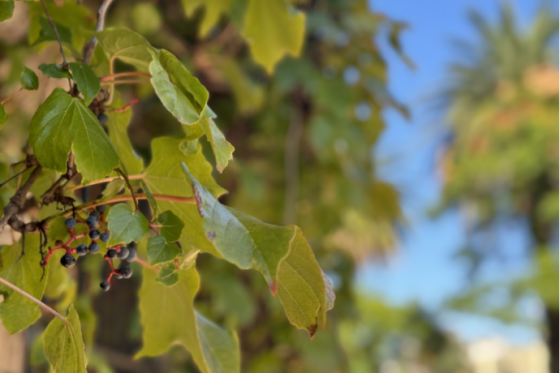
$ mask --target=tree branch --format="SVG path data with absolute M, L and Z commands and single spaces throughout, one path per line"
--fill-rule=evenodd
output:
M 29 190 L 33 184 L 40 174 L 43 166 L 38 165 L 32 172 L 27 180 L 24 185 L 19 188 L 4 209 L 4 215 L 0 222 L 0 231 L 2 231 L 5 226 L 12 217 L 19 213 L 20 210 L 24 208 L 27 194 Z
M 2 283 L 6 286 L 9 287 L 23 296 L 35 303 L 40 307 L 46 311 L 52 314 L 60 319 L 65 323 L 68 323 L 67 319 L 50 307 L 44 303 L 37 299 L 18 287 L 12 284 L 6 280 L 2 278 L 0 278 L 0 283 Z
M 95 31 L 98 32 L 102 31 L 104 29 L 104 25 L 106 13 L 113 0 L 103 0 L 98 10 L 98 15 L 96 27 Z M 89 65 L 97 44 L 98 40 L 94 34 L 86 46 L 84 50 L 83 57 L 83 63 Z

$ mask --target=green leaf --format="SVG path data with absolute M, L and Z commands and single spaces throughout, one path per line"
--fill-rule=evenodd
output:
M 92 181 L 102 179 L 118 166 L 119 160 L 117 155 L 105 132 L 92 112 L 86 107 L 81 99 L 72 97 L 60 88 L 56 88 L 42 105 L 38 109 L 31 120 L 30 135 L 30 143 L 38 160 L 44 167 L 53 169 L 64 174 L 68 155 L 71 149 L 75 156 L 75 160 L 78 170 L 82 175 L 82 185 L 87 184 Z
M 86 362 L 80 322 L 78 315 L 72 303 L 68 310 L 66 318 L 64 321 L 57 317 L 50 322 L 45 331 L 43 336 L 44 350 L 45 354 L 51 365 L 53 370 L 59 373 L 75 373 L 86 372 Z
M 187 156 L 179 149 L 183 141 L 167 137 L 163 137 L 152 140 L 152 161 L 143 174 L 143 181 L 152 193 L 157 194 L 171 195 L 181 197 L 193 197 L 192 188 L 184 182 L 185 177 L 180 165 L 184 161 L 193 174 L 214 196 L 218 197 L 226 192 L 218 185 L 211 176 L 212 168 L 202 154 L 202 147 L 199 143 L 197 154 Z M 162 200 L 157 200 L 157 204 L 160 211 L 171 211 L 182 220 L 185 225 L 179 240 L 184 250 L 197 249 L 219 255 L 206 238 L 196 205 Z
M 164 353 L 175 343 L 179 343 L 189 350 L 202 373 L 235 373 L 240 371 L 240 357 L 238 341 L 236 334 L 222 329 L 197 314 L 193 307 L 193 301 L 199 287 L 199 276 L 194 268 L 177 271 L 179 281 L 170 287 L 156 282 L 156 272 L 144 267 L 143 274 L 143 282 L 139 294 L 140 302 L 141 320 L 143 327 L 143 347 L 135 357 L 154 356 Z
M 33 42 L 33 45 L 37 45 L 44 42 L 58 42 L 57 36 L 49 20 L 45 17 L 40 17 L 39 21 L 41 28 L 39 33 L 39 37 Z M 62 42 L 72 48 L 72 31 L 68 28 L 63 26 L 57 22 L 55 22 L 57 29 L 61 42 Z
M 14 8 L 14 1 L 12 0 L 8 0 L 4 1 L 0 1 L 0 22 L 2 22 L 6 20 L 11 19 L 13 14 Z
M 171 211 L 165 211 L 158 216 L 158 221 L 161 226 L 159 234 L 165 238 L 169 242 L 173 242 L 179 240 L 182 231 L 184 227 L 184 223 Z
M 207 138 L 211 145 L 216 159 L 216 167 L 219 172 L 223 172 L 229 161 L 233 158 L 232 154 L 235 149 L 225 138 L 221 131 L 220 131 L 211 118 L 204 118 L 200 122 L 200 124 L 203 129 L 205 133 Z
M 178 246 L 174 243 L 166 241 L 165 237 L 158 235 L 148 239 L 147 247 L 147 251 L 149 259 L 150 264 L 154 265 L 166 262 L 174 259 L 181 251 Z
M 39 264 L 41 260 L 41 256 L 39 252 L 39 235 L 30 235 L 26 235 L 25 244 L 26 253 L 18 262 L 21 252 L 21 238 L 19 243 L 11 246 L 4 246 L 0 252 L 0 277 L 21 289 L 37 299 L 41 299 L 48 281 L 48 273 L 45 274 L 45 278 L 41 279 L 43 271 Z M 33 324 L 41 315 L 38 305 L 24 297 L 10 288 L 0 284 L 0 293 L 4 295 L 4 300 L 0 305 L 0 318 L 4 326 L 9 333 L 13 334 L 25 329 Z
M 68 70 L 64 69 L 62 65 L 54 64 L 47 64 L 43 63 L 38 67 L 43 73 L 43 74 L 49 77 L 57 79 L 64 79 L 66 78 L 71 79 L 73 78 L 71 74 Z
M 191 125 L 199 121 L 206 107 L 209 95 L 206 89 L 185 67 L 173 54 L 165 50 L 161 50 L 158 52 L 152 52 L 153 59 L 149 66 L 149 70 L 152 76 L 151 81 L 156 93 L 167 110 L 183 124 Z
M 187 17 L 192 17 L 197 8 L 204 6 L 205 10 L 200 25 L 200 33 L 202 37 L 206 37 L 212 28 L 219 20 L 221 15 L 227 12 L 231 7 L 233 0 L 182 0 L 182 4 Z
M 71 62 L 69 65 L 70 70 L 77 85 L 79 90 L 83 95 L 85 104 L 89 105 L 93 99 L 96 97 L 100 90 L 100 83 L 99 79 L 95 74 L 91 68 L 91 67 L 85 64 L 75 62 Z
M 20 77 L 20 81 L 21 87 L 25 90 L 37 90 L 39 86 L 39 83 L 38 78 L 34 71 L 26 67 L 24 67 L 24 69 Z
M 108 228 L 111 233 L 107 246 L 112 246 L 123 243 L 136 242 L 140 241 L 148 231 L 149 227 L 147 220 L 141 212 L 137 211 L 133 212 L 131 207 L 127 204 L 121 203 L 112 207 L 107 216 Z
M 255 0 L 250 0 L 245 18 L 245 23 L 243 31 L 243 35 L 247 40 L 250 47 L 250 51 L 255 61 L 265 67 L 269 75 L 273 72 L 275 64 L 286 54 L 290 54 L 296 58 L 299 54 L 303 45 L 305 34 L 305 17 L 304 13 L 291 9 L 287 1 L 283 0 L 271 0 L 267 1 Z
M 139 34 L 125 28 L 112 28 L 96 33 L 97 39 L 104 50 L 109 54 L 110 58 L 117 58 L 124 62 L 132 65 L 143 71 L 147 70 L 148 66 L 152 60 L 151 52 L 153 49 L 146 39 Z
M 178 282 L 179 277 L 176 271 L 175 263 L 170 261 L 170 262 L 165 263 L 158 268 L 160 269 L 156 278 L 156 281 L 166 286 L 171 286 Z
M 7 116 L 3 105 L 0 102 L 0 129 L 5 122 Z
M 260 271 L 266 279 L 273 294 L 278 294 L 291 323 L 308 331 L 312 338 L 317 328 L 317 318 L 320 317 L 324 324 L 326 320 L 327 304 L 326 288 L 321 269 L 316 261 L 312 250 L 297 226 L 282 227 L 267 224 L 231 208 L 222 205 L 196 180 L 184 163 L 182 166 L 188 181 L 194 190 L 200 215 L 203 219 L 203 226 L 207 238 L 224 258 L 242 269 L 254 268 Z
M 143 168 L 142 160 L 135 154 L 127 132 L 127 128 L 129 124 L 132 113 L 130 109 L 123 112 L 105 112 L 108 118 L 107 126 L 109 130 L 109 137 L 117 152 L 124 170 L 130 175 L 140 173 Z M 113 107 L 122 107 L 125 105 L 119 96 L 114 101 Z

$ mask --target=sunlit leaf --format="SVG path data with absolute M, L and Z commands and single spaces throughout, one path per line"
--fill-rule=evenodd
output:
M 174 262 L 166 262 L 158 268 L 160 269 L 156 278 L 156 281 L 166 286 L 171 286 L 178 282 L 179 278 Z
M 111 28 L 97 33 L 96 35 L 102 48 L 108 53 L 111 59 L 117 58 L 126 63 L 128 63 L 144 71 L 147 70 L 148 66 L 152 60 L 151 52 L 153 49 L 143 36 L 128 29 L 124 28 Z
M 149 227 L 147 220 L 141 212 L 137 211 L 132 211 L 132 208 L 127 204 L 122 203 L 112 207 L 107 216 L 108 228 L 111 233 L 110 239 L 107 243 L 108 246 L 111 246 L 122 243 L 137 242 L 141 240 L 148 231 Z
M 118 166 L 119 160 L 117 155 L 105 132 L 94 115 L 79 98 L 73 98 L 61 88 L 56 88 L 42 105 L 38 109 L 31 121 L 30 134 L 30 143 L 34 150 L 36 156 L 42 166 L 64 173 L 69 151 L 73 151 L 78 170 L 83 176 L 82 184 L 86 184 L 94 180 L 102 179 Z
M 46 356 L 54 371 L 58 373 L 75 373 L 86 372 L 86 362 L 80 322 L 78 315 L 72 304 L 67 311 L 66 321 L 56 317 L 50 322 L 45 331 L 43 337 L 44 351 Z
M 203 118 L 200 122 L 201 127 L 203 128 L 207 138 L 211 145 L 216 159 L 216 167 L 219 172 L 222 172 L 225 168 L 230 160 L 233 158 L 232 154 L 235 148 L 227 141 L 222 133 L 215 124 L 211 118 Z
M 200 33 L 203 37 L 207 36 L 212 27 L 219 21 L 221 15 L 228 11 L 233 4 L 233 0 L 181 0 L 187 17 L 191 17 L 199 7 L 204 6 L 204 14 L 200 26 Z

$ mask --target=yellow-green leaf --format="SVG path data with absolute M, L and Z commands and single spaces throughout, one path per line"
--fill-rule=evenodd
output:
M 283 0 L 270 0 L 266 1 L 258 0 L 250 0 L 245 18 L 245 23 L 243 31 L 243 35 L 247 40 L 249 44 L 251 53 L 255 61 L 264 66 L 269 74 L 273 72 L 275 64 L 287 53 L 297 58 L 302 48 L 305 35 L 305 15 L 301 12 L 295 10 L 291 8 L 287 1 Z
M 151 52 L 153 49 L 146 39 L 141 35 L 126 28 L 111 28 L 95 33 L 102 48 L 109 54 L 110 58 L 117 58 L 124 62 L 132 65 L 143 71 L 147 70 L 148 66 L 152 60 Z
M 68 310 L 66 318 L 64 321 L 57 317 L 52 320 L 47 327 L 43 336 L 44 352 L 51 365 L 53 370 L 57 373 L 86 373 L 86 362 L 81 327 L 79 317 L 72 303 Z
M 200 122 L 200 124 L 203 129 L 205 133 L 207 138 L 211 145 L 216 159 L 216 167 L 220 174 L 224 170 L 228 163 L 233 157 L 232 155 L 235 148 L 227 141 L 222 133 L 211 118 L 203 118 Z
M 221 15 L 228 11 L 233 3 L 233 0 L 182 0 L 183 7 L 188 18 L 191 17 L 198 7 L 204 6 L 204 14 L 201 22 L 199 31 L 201 36 L 205 37 L 216 23 L 219 21 Z

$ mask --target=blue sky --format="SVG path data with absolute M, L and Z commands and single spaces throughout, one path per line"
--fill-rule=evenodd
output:
M 436 147 L 441 123 L 428 107 L 427 100 L 444 81 L 447 65 L 460 57 L 450 42 L 455 39 L 475 40 L 476 32 L 466 16 L 469 9 L 477 10 L 488 19 L 497 20 L 501 2 L 494 0 L 370 0 L 373 11 L 386 14 L 390 18 L 408 23 L 411 28 L 402 34 L 403 49 L 417 67 L 412 71 L 385 45 L 381 45 L 389 65 L 389 86 L 394 96 L 411 109 L 412 119 L 408 122 L 395 111 L 385 111 L 387 129 L 375 151 L 381 166 L 380 177 L 396 184 L 401 192 L 403 207 L 409 224 L 402 235 L 396 257 L 387 265 L 371 263 L 362 268 L 358 276 L 358 283 L 374 293 L 381 294 L 390 302 L 397 304 L 416 302 L 429 309 L 436 311 L 444 299 L 460 291 L 465 285 L 465 267 L 452 257 L 465 241 L 464 227 L 459 212 L 449 212 L 435 221 L 427 217 L 426 210 L 436 202 L 441 188 L 435 169 Z M 465 339 L 470 340 L 491 335 L 500 335 L 513 341 L 522 342 L 538 337 L 535 332 L 518 326 L 505 326 L 493 321 L 478 317 L 450 314 L 441 316 L 441 323 Z M 483 278 L 491 280 L 499 276 L 518 276 L 528 270 L 521 254 L 526 238 L 522 233 L 510 233 L 506 235 L 499 235 L 501 242 L 519 255 L 504 266 L 488 265 L 483 272 Z M 528 24 L 541 2 L 533 0 L 511 0 L 521 25 Z

